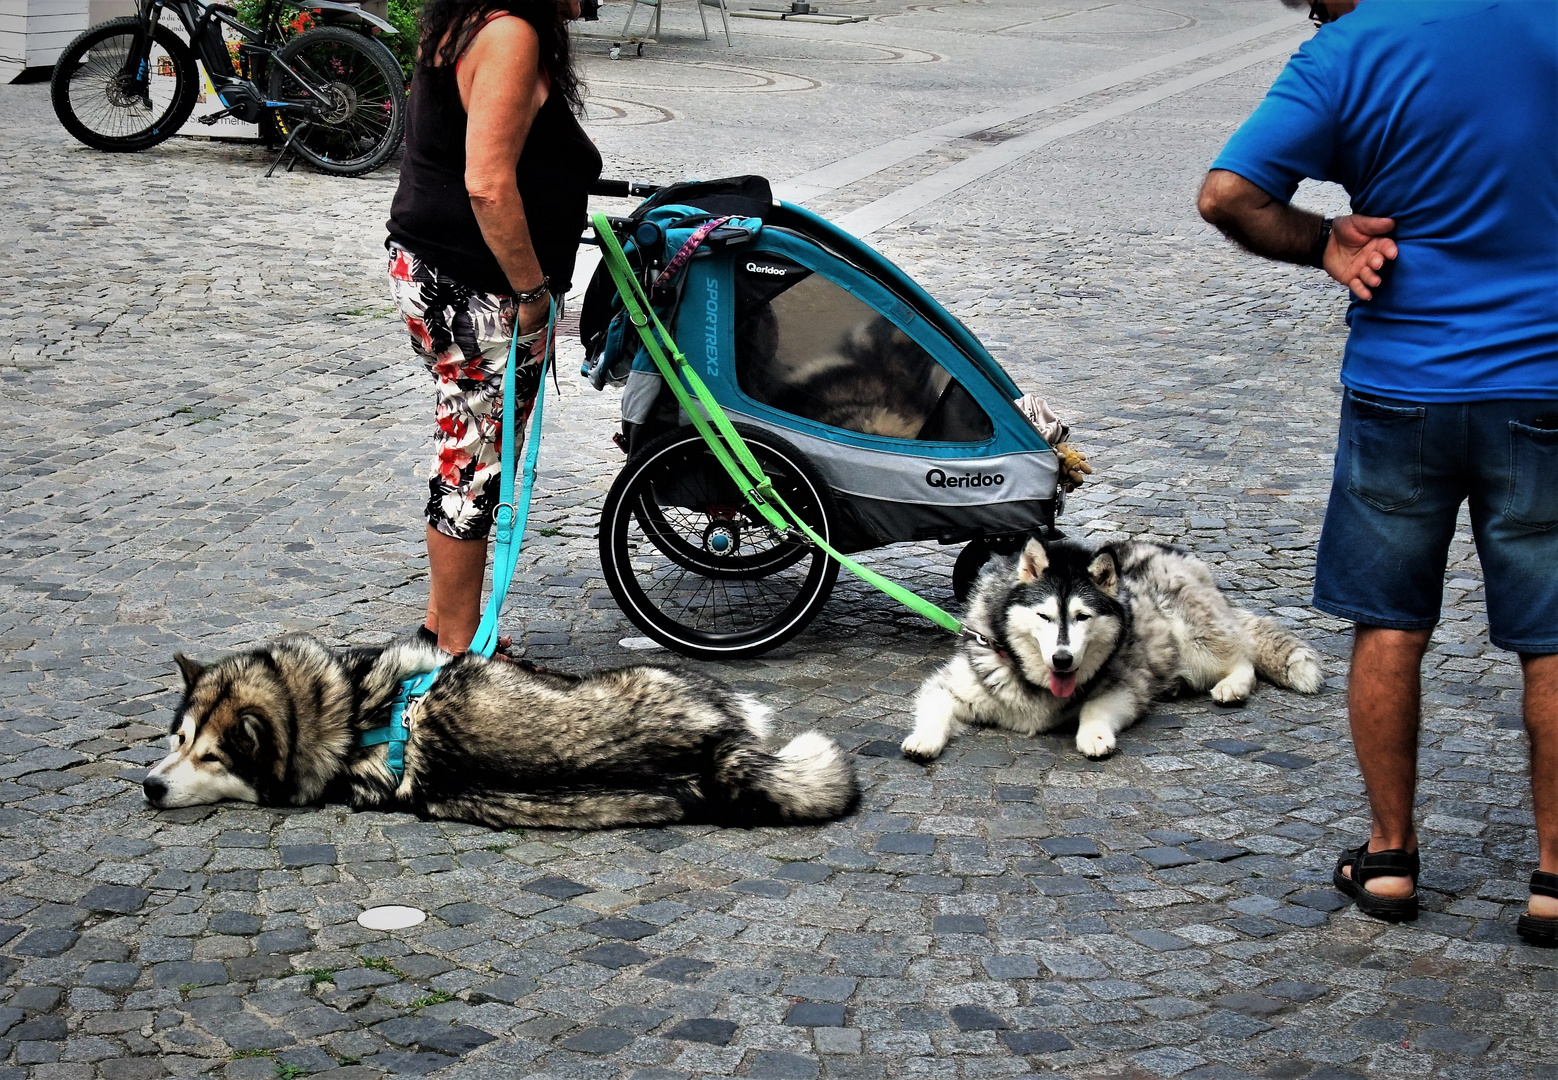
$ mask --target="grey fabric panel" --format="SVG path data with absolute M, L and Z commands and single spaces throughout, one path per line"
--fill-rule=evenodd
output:
M 970 529 L 978 529 L 990 534 L 1036 531 L 1054 522 L 1054 501 L 1012 501 L 972 507 L 944 506 L 935 507 L 840 494 L 840 501 L 852 509 L 852 516 L 866 535 L 847 537 L 844 542 L 846 550 L 859 550 L 924 537 L 935 532 L 955 533 Z
M 1059 462 L 1051 450 L 949 460 L 868 449 L 837 443 L 750 417 L 731 414 L 734 418 L 774 432 L 795 445 L 822 473 L 836 493 L 925 507 L 965 508 L 998 504 L 1052 500 L 1055 496 Z
M 633 370 L 629 374 L 623 389 L 621 401 L 621 416 L 624 421 L 642 425 L 651 416 L 664 386 L 664 381 L 657 372 Z

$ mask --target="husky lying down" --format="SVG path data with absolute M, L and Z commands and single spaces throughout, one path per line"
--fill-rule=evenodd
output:
M 206 666 L 179 655 L 186 690 L 172 722 L 171 751 L 143 781 L 147 801 L 162 809 L 233 799 L 278 806 L 316 803 L 329 793 L 358 809 L 400 810 L 502 828 L 528 826 L 595 828 L 694 821 L 740 826 L 826 821 L 848 812 L 858 797 L 852 767 L 834 742 L 817 732 L 804 733 L 777 750 L 767 749 L 770 711 L 758 702 L 699 674 L 642 666 L 574 678 L 468 654 L 454 659 L 421 642 L 337 653 L 307 636 L 292 636 Z M 398 780 L 388 767 L 386 745 L 359 746 L 359 734 L 385 726 L 401 680 L 436 667 L 448 661 L 425 696 L 408 708 L 403 777 Z
M 998 559 L 985 568 L 973 590 L 965 623 L 987 639 L 988 647 L 971 641 L 918 692 L 914 730 L 901 744 L 905 756 L 933 760 L 966 725 L 999 727 L 1027 735 L 1044 732 L 1074 718 L 1078 723 L 1076 746 L 1087 757 L 1103 757 L 1116 749 L 1116 735 L 1142 717 L 1153 698 L 1181 688 L 1208 690 L 1217 703 L 1238 704 L 1251 695 L 1257 676 L 1303 693 L 1318 693 L 1324 680 L 1315 653 L 1277 622 L 1229 606 L 1204 562 L 1184 551 L 1144 541 L 1109 545 L 1095 552 L 1074 543 L 1030 541 L 1014 563 Z

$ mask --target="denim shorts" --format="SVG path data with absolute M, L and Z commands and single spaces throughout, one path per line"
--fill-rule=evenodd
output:
M 1426 404 L 1348 392 L 1344 393 L 1333 483 L 1318 552 L 1313 605 L 1328 614 L 1363 625 L 1408 630 L 1432 628 L 1438 621 L 1448 552 L 1461 503 L 1466 500 L 1483 575 L 1491 640 L 1502 649 L 1531 654 L 1558 653 L 1558 400 L 1518 400 Z

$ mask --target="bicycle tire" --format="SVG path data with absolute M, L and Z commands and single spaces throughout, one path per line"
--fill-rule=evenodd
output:
M 61 53 L 51 78 L 50 97 L 56 115 L 67 132 L 89 147 L 106 152 L 137 152 L 155 146 L 177 132 L 189 117 L 196 102 L 199 77 L 194 58 L 185 42 L 161 23 L 154 27 L 152 63 L 157 63 L 156 47 L 166 54 L 174 83 L 171 91 L 162 88 L 161 78 L 151 79 L 150 109 L 126 91 L 122 74 L 124 62 L 141 30 L 139 18 L 131 16 L 110 20 L 81 32 Z
M 686 553 L 699 545 L 685 536 L 673 545 L 653 534 L 666 522 L 697 536 L 701 518 L 724 521 L 739 517 L 742 529 L 750 529 L 777 551 L 795 542 L 775 535 L 725 473 L 694 428 L 684 427 L 657 438 L 630 459 L 614 482 L 603 506 L 599 534 L 603 573 L 620 608 L 647 636 L 682 654 L 701 659 L 730 659 L 760 654 L 781 645 L 801 632 L 829 599 L 840 567 L 819 548 L 802 543 L 800 558 L 773 558 L 774 572 L 763 576 L 708 574 Z M 839 513 L 831 491 L 807 459 L 789 443 L 769 433 L 738 425 L 738 430 L 788 505 L 825 539 L 831 539 Z
M 320 171 L 337 176 L 362 176 L 378 168 L 396 151 L 404 135 L 406 102 L 401 68 L 391 52 L 376 39 L 344 27 L 328 26 L 312 28 L 293 38 L 277 51 L 270 70 L 269 91 L 272 101 L 316 101 L 280 63 L 293 68 L 330 99 L 329 110 L 300 117 L 291 111 L 275 110 L 276 123 L 284 136 L 292 136 L 291 146 L 298 156 Z

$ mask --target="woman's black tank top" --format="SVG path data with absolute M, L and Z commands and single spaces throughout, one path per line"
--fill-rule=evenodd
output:
M 467 116 L 459 97 L 455 65 L 419 65 L 415 71 L 409 95 L 406 139 L 398 187 L 388 224 L 389 238 L 460 283 L 482 291 L 507 294 L 515 291 L 483 238 L 465 186 Z M 588 186 L 599 177 L 603 160 L 560 95 L 553 93 L 544 101 L 531 126 L 517 166 L 517 179 L 532 243 L 541 268 L 557 294 L 568 291 L 580 238 L 586 223 Z

